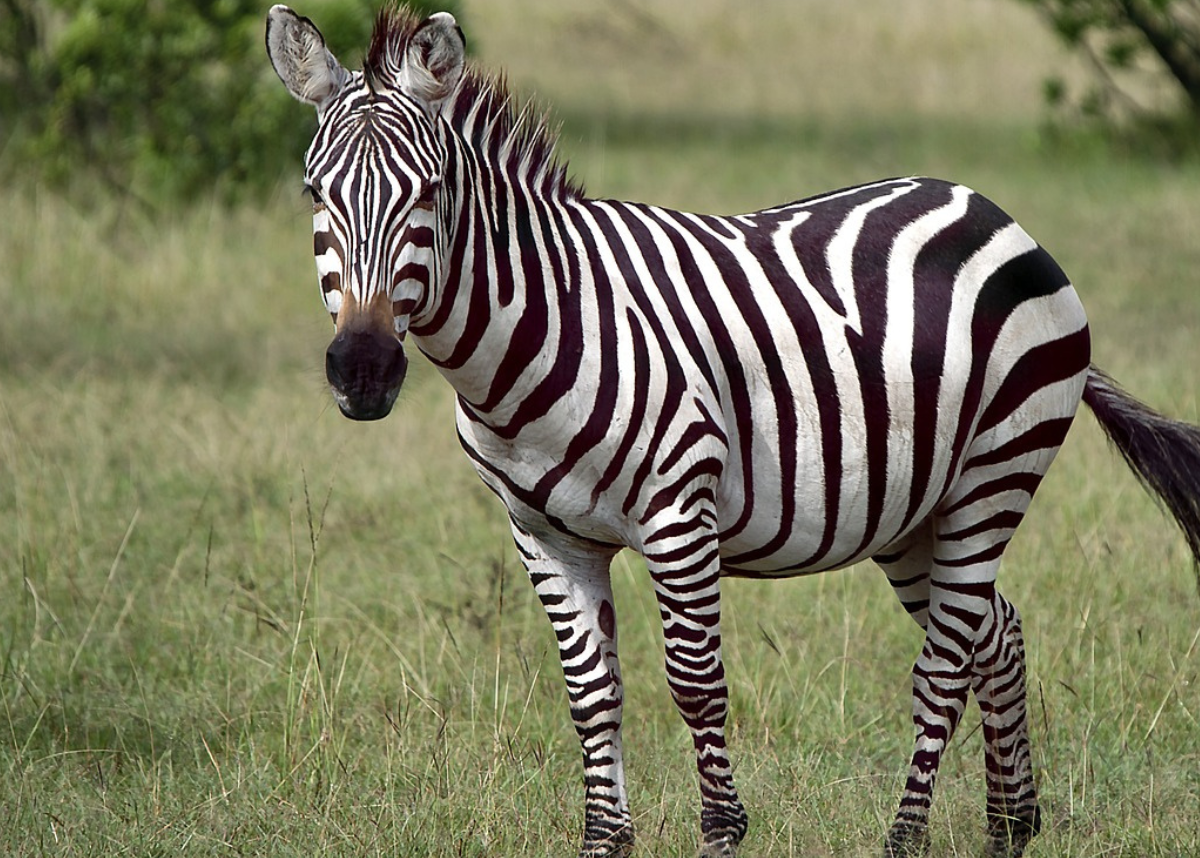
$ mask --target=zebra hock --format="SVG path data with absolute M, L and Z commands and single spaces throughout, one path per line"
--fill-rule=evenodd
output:
M 926 637 L 912 671 L 915 748 L 885 855 L 922 854 L 938 765 L 973 692 L 982 713 L 986 771 L 986 824 L 991 855 L 1020 856 L 1040 825 L 1030 747 L 1021 618 L 995 585 L 1001 558 L 1083 401 L 1120 453 L 1175 518 L 1200 564 L 1200 429 L 1160 415 L 1128 395 L 1090 362 L 1089 329 L 1077 294 L 1054 260 L 997 206 L 963 186 L 924 178 L 889 179 L 730 218 L 693 214 L 643 204 L 589 198 L 554 156 L 554 137 L 539 114 L 515 104 L 500 80 L 465 63 L 463 36 L 452 16 L 380 12 L 362 70 L 343 69 L 311 21 L 276 5 L 267 18 L 267 53 L 289 92 L 317 111 L 318 127 L 305 159 L 305 182 L 313 197 L 314 249 L 322 296 L 336 328 L 327 356 L 327 378 L 340 409 L 354 419 L 388 415 L 405 374 L 404 343 L 411 341 L 455 388 L 457 434 L 482 480 L 504 500 L 519 553 L 555 634 L 585 772 L 582 856 L 627 856 L 635 840 L 622 760 L 622 693 L 609 562 L 625 546 L 644 555 L 662 617 L 667 683 L 694 742 L 700 789 L 701 856 L 733 856 L 748 827 L 725 742 L 728 699 L 721 651 L 720 584 L 722 577 L 786 577 L 874 560 Z

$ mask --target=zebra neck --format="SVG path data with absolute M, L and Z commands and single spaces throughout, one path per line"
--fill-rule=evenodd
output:
M 561 370 L 559 355 L 564 350 L 581 350 L 581 343 L 563 340 L 572 331 L 580 331 L 578 294 L 583 267 L 577 256 L 563 251 L 573 200 L 539 187 L 467 150 L 450 160 L 455 169 L 452 183 L 447 176 L 447 190 L 454 189 L 442 223 L 440 276 L 419 317 L 415 316 L 410 332 L 417 346 L 454 386 L 465 408 L 482 421 L 495 425 L 510 421 L 515 411 L 550 393 L 547 377 Z

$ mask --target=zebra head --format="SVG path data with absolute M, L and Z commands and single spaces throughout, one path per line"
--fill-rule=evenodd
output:
M 313 199 L 314 253 L 324 301 L 335 323 L 335 335 L 326 353 L 326 375 L 336 402 L 345 416 L 361 420 L 380 419 L 390 412 L 408 368 L 402 344 L 412 315 L 427 299 L 430 285 L 436 282 L 437 204 L 446 162 L 446 148 L 439 128 L 441 107 L 454 91 L 463 73 L 465 45 L 454 18 L 443 12 L 407 26 L 391 26 L 390 12 L 382 12 L 362 71 L 346 71 L 326 47 L 323 37 L 310 20 L 279 4 L 269 11 L 266 34 L 267 51 L 277 73 L 293 97 L 316 108 L 319 127 L 305 157 L 305 183 Z

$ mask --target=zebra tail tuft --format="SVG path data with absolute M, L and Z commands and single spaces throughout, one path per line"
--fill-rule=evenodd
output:
M 1093 365 L 1089 369 L 1083 399 L 1092 411 L 1109 440 L 1145 487 L 1164 504 L 1184 534 L 1193 557 L 1198 587 L 1200 587 L 1200 427 L 1169 418 L 1155 411 L 1126 392 L 1107 374 Z

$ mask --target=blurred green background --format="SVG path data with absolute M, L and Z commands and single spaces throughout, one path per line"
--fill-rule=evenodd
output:
M 77 33 L 76 76 L 5 95 L 0 280 L 0 847 L 2 855 L 573 855 L 582 820 L 579 758 L 550 629 L 510 545 L 503 509 L 476 479 L 453 437 L 451 391 L 418 358 L 393 416 L 377 425 L 352 424 L 332 409 L 321 365 L 331 330 L 318 294 L 299 164 L 314 118 L 279 87 L 260 45 L 266 3 L 4 2 L 0 11 L 49 8 L 48 33 Z M 1010 211 L 1064 265 L 1090 311 L 1096 361 L 1160 410 L 1198 423 L 1200 168 L 1183 122 L 1143 123 L 1045 103 L 1046 80 L 1081 98 L 1096 85 L 1091 61 L 1066 47 L 1031 4 L 1006 0 L 795 0 L 554 3 L 549 0 L 465 0 L 455 5 L 475 61 L 500 71 L 562 121 L 560 152 L 591 193 L 704 211 L 744 211 L 882 176 L 929 173 L 971 184 Z M 1035 756 L 1047 824 L 1031 855 L 1200 855 L 1199 599 L 1185 546 L 1083 414 L 1007 556 L 1001 584 L 1026 617 Z M 729 581 L 724 618 L 736 770 L 752 819 L 748 856 L 875 855 L 894 809 L 911 747 L 908 671 L 921 640 L 874 569 L 863 568 L 781 583 Z M 614 565 L 627 692 L 627 760 L 642 855 L 694 855 L 698 809 L 690 743 L 663 682 L 657 613 L 641 562 L 622 554 Z M 935 855 L 981 853 L 984 767 L 972 710 L 943 768 L 934 818 Z M 324 0 L 296 6 L 317 21 L 347 65 L 357 65 L 373 15 L 370 4 Z M 115 58 L 169 58 L 186 85 L 174 90 L 135 63 L 120 78 L 91 74 Z M 1172 84 L 1137 70 L 1131 82 L 1166 117 L 1188 113 Z M 112 118 L 84 132 L 53 111 L 80 91 Z M 12 81 L 20 42 L 6 41 L 0 75 Z

